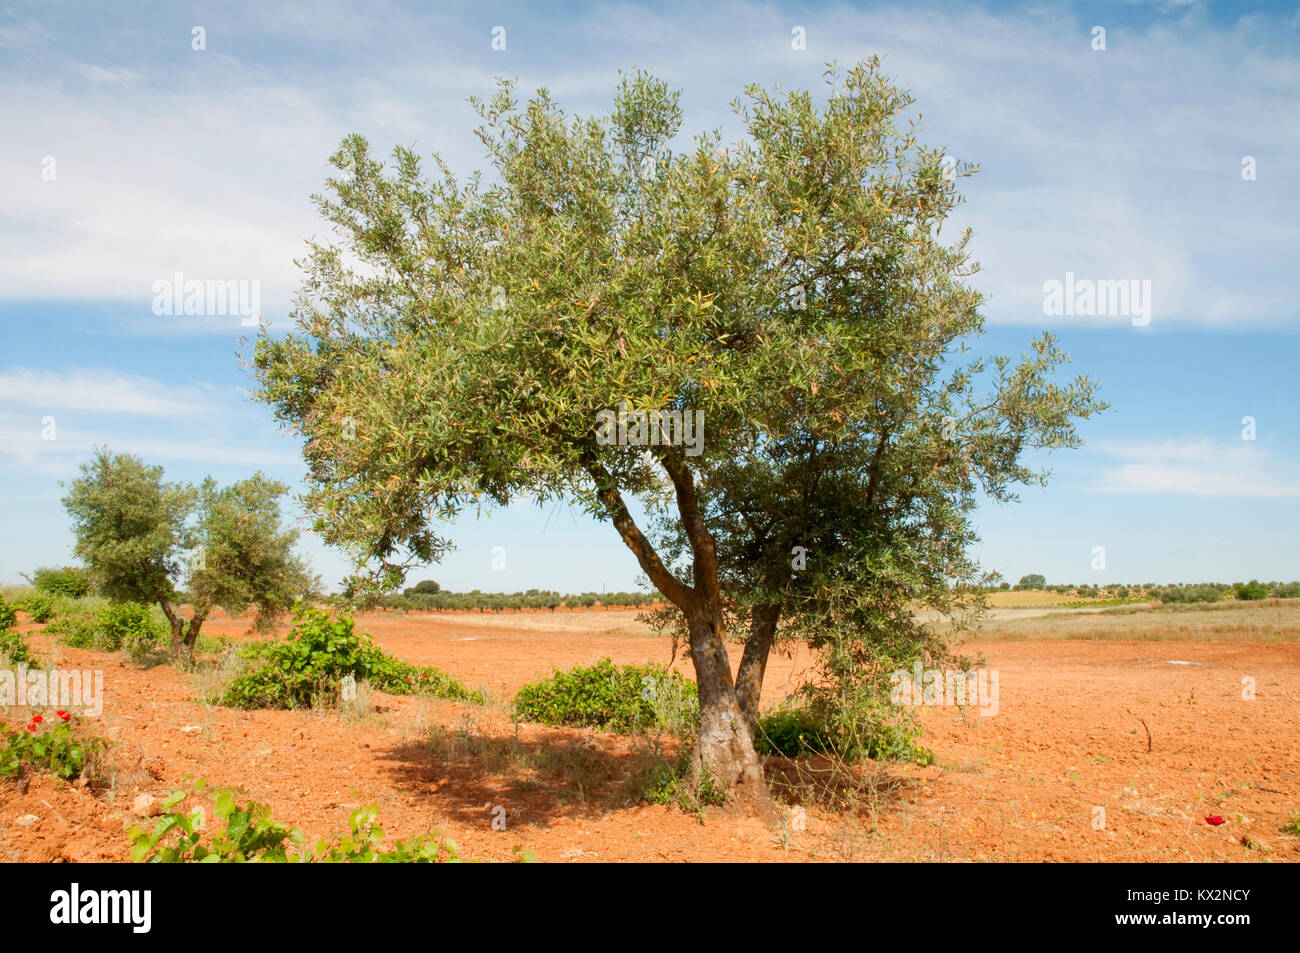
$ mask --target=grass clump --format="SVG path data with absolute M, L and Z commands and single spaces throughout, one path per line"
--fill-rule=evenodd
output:
M 661 664 L 615 666 L 607 656 L 588 668 L 579 666 L 525 686 L 514 697 L 516 718 L 552 725 L 599 728 L 623 733 L 660 728 L 685 733 L 692 718 L 698 718 L 698 701 L 694 684 L 682 675 Z
M 239 651 L 246 669 L 214 696 L 214 703 L 237 708 L 307 708 L 328 698 L 337 698 L 342 680 L 348 675 L 379 690 L 398 695 L 417 694 L 481 704 L 487 700 L 481 691 L 471 691 L 455 678 L 432 667 L 419 666 L 388 656 L 363 632 L 356 631 L 353 618 L 342 615 L 332 620 L 328 612 L 299 602 L 291 632 L 284 641 L 252 643 Z

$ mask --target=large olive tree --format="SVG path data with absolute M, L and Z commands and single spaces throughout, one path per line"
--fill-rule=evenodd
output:
M 749 727 L 758 692 L 738 694 L 728 654 L 727 619 L 739 599 L 770 606 L 782 592 L 780 612 L 826 611 L 778 567 L 797 540 L 819 553 L 841 593 L 870 592 L 894 558 L 921 568 L 931 590 L 951 574 L 963 580 L 968 531 L 960 515 L 973 473 L 995 488 L 1023 478 L 1022 448 L 1074 439 L 1068 418 L 1092 409 L 1086 380 L 1062 391 L 1042 385 L 1057 356 L 1046 341 L 1019 371 L 1007 364 L 987 406 L 971 403 L 978 366 L 942 374 L 957 339 L 980 330 L 979 295 L 967 286 L 966 235 L 945 244 L 938 230 L 958 198 L 940 152 L 918 146 L 902 114 L 911 102 L 870 61 L 831 79 L 833 90 L 821 105 L 805 92 L 776 97 L 754 87 L 738 109 L 749 135 L 728 149 L 711 133 L 674 152 L 681 116 L 676 93 L 644 73 L 623 79 L 608 117 L 572 118 L 541 91 L 521 108 L 507 82 L 489 102 L 476 102 L 490 175 L 461 181 L 439 160 L 431 177 L 411 151 L 398 148 L 388 169 L 353 135 L 331 159 L 340 172 L 317 202 L 336 237 L 311 244 L 294 334 L 259 338 L 253 362 L 262 399 L 305 438 L 309 494 L 323 536 L 358 557 L 350 588 L 397 586 L 407 566 L 439 558 L 449 548 L 436 523 L 482 501 L 505 504 L 520 495 L 573 501 L 612 524 L 651 581 L 680 614 L 699 686 L 701 722 L 694 767 L 727 790 L 762 795 L 762 772 Z M 630 498 L 669 504 L 672 532 L 653 541 L 627 504 Z M 649 428 L 637 412 L 671 411 L 673 422 Z M 750 525 L 745 511 L 754 504 L 781 526 Z M 676 426 L 677 419 L 703 422 L 703 434 Z

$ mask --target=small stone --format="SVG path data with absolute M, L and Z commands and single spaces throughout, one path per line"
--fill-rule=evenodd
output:
M 133 813 L 142 817 L 150 817 L 154 816 L 159 812 L 154 797 L 147 793 L 141 793 L 133 800 L 132 809 Z
M 32 814 L 26 814 L 16 818 L 15 823 L 20 826 L 26 827 L 31 826 L 39 822 L 40 818 L 36 815 Z
M 191 725 L 184 725 L 180 727 L 180 731 L 185 734 L 190 735 L 199 733 L 204 730 L 202 726 L 190 724 Z

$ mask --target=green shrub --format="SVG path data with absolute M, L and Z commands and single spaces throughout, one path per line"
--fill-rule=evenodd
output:
M 294 627 L 284 641 L 252 643 L 239 651 L 250 667 L 235 679 L 215 698 L 217 704 L 248 709 L 310 707 L 324 695 L 336 695 L 342 679 L 349 674 L 391 694 L 428 694 L 436 697 L 480 703 L 487 701 L 481 692 L 471 691 L 453 677 L 431 667 L 417 666 L 386 655 L 364 632 L 356 632 L 353 618 L 342 615 L 332 620 L 328 612 L 300 603 L 296 610 Z
M 865 702 L 855 705 L 844 705 L 834 711 L 819 704 L 813 707 L 785 706 L 759 718 L 755 734 L 755 747 L 761 753 L 793 758 L 809 754 L 832 754 L 848 762 L 866 758 L 879 760 L 910 761 L 923 764 L 932 763 L 933 753 L 917 744 L 920 734 L 919 726 L 912 720 L 903 718 L 872 703 Z
M 9 630 L 16 622 L 16 610 L 15 606 L 11 605 L 0 594 L 0 631 Z
M 597 727 L 620 732 L 659 727 L 679 728 L 667 723 L 664 701 L 668 699 L 691 699 L 698 712 L 698 702 L 694 685 L 680 674 L 660 664 L 614 666 L 610 658 L 604 658 L 591 667 L 574 667 L 566 672 L 556 671 L 552 677 L 523 686 L 514 699 L 516 718 L 554 725 Z
M 9 664 L 35 664 L 36 659 L 27 646 L 21 634 L 8 628 L 0 628 L 0 656 L 6 658 Z
M 1294 581 L 1288 583 L 1280 584 L 1269 593 L 1272 598 L 1300 598 L 1300 581 Z
M 0 723 L 0 777 L 12 778 L 18 775 L 24 765 L 48 772 L 68 782 L 92 773 L 95 755 L 105 747 L 103 740 L 95 737 L 79 737 L 73 733 L 70 724 L 71 716 L 63 713 L 59 720 L 47 729 L 43 716 L 36 715 L 24 729 L 16 730 Z
M 85 570 L 75 567 L 45 567 L 37 569 L 32 579 L 33 584 L 38 591 L 51 595 L 78 598 L 88 595 L 91 587 L 88 574 Z
M 1251 580 L 1250 582 L 1236 588 L 1236 597 L 1238 600 L 1249 601 L 1261 600 L 1268 596 L 1268 587 L 1255 580 Z
M 130 832 L 133 861 L 147 863 L 184 863 L 188 862 L 227 863 L 463 863 L 456 844 L 428 834 L 397 842 L 388 850 L 382 849 L 383 835 L 375 806 L 364 806 L 353 811 L 349 820 L 350 833 L 319 840 L 314 848 L 303 848 L 303 832 L 274 820 L 267 805 L 250 802 L 240 806 L 231 790 L 214 791 L 214 809 L 223 827 L 213 833 L 206 844 L 200 843 L 200 832 L 204 827 L 204 812 L 198 806 L 188 813 L 175 809 L 186 796 L 183 791 L 175 791 L 161 803 L 165 812 L 149 831 L 134 827 Z M 531 853 L 515 848 L 516 862 L 533 861 Z
M 135 658 L 140 658 L 167 639 L 169 631 L 166 622 L 157 615 L 153 607 L 131 602 L 107 602 L 90 613 L 61 617 L 51 624 L 47 630 L 60 636 L 60 641 L 72 648 L 91 648 L 109 652 L 124 649 Z
M 32 621 L 44 624 L 54 617 L 54 599 L 47 593 L 36 593 L 21 601 L 19 608 L 28 613 Z

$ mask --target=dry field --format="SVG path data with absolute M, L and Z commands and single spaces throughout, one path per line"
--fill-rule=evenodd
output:
M 721 808 L 690 815 L 678 808 L 641 803 L 636 794 L 644 774 L 672 750 L 670 741 L 512 723 L 507 699 L 522 685 L 551 671 L 609 656 L 619 663 L 669 659 L 672 644 L 638 624 L 632 611 L 362 615 L 359 622 L 390 654 L 434 665 L 492 694 L 493 704 L 476 706 L 373 694 L 361 711 L 242 712 L 203 704 L 201 678 L 163 665 L 138 667 L 121 656 L 69 649 L 25 623 L 28 644 L 48 664 L 104 669 L 107 702 L 90 729 L 110 739 L 110 787 L 98 795 L 39 777 L 20 795 L 11 782 L 0 783 L 0 859 L 33 861 L 128 860 L 124 827 L 142 822 L 131 811 L 139 793 L 161 796 L 197 777 L 242 790 L 312 837 L 343 829 L 353 807 L 375 802 L 387 834 L 402 837 L 438 828 L 470 857 L 505 860 L 521 844 L 543 861 L 1063 861 L 1300 860 L 1300 839 L 1278 830 L 1300 810 L 1300 601 L 1171 610 L 1075 611 L 1001 610 L 962 650 L 983 657 L 998 677 L 998 712 L 938 707 L 924 709 L 925 743 L 938 757 L 932 766 L 878 764 L 851 795 L 794 785 L 783 790 L 788 820 L 775 822 Z M 772 660 L 765 695 L 774 704 L 813 662 L 799 652 Z M 207 630 L 242 638 L 245 622 L 218 617 Z M 495 806 L 506 811 L 506 831 L 491 828 Z M 773 763 L 771 771 L 789 780 L 790 766 Z M 4 720 L 13 725 L 26 711 L 9 711 Z

